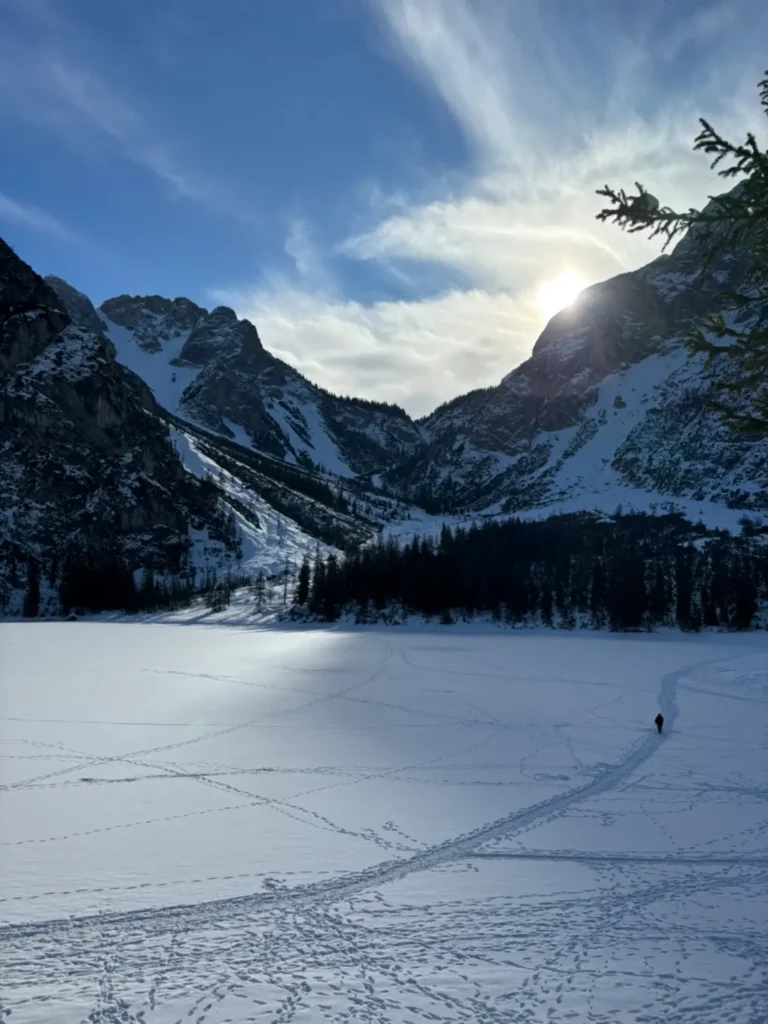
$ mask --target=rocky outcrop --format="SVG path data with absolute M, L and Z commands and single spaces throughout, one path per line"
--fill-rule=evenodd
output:
M 186 571 L 190 529 L 206 530 L 222 550 L 235 543 L 212 495 L 185 471 L 171 444 L 167 427 L 158 417 L 158 409 L 147 385 L 116 362 L 112 344 L 95 327 L 92 314 L 75 292 L 65 301 L 0 239 L 0 549 L 0 600 L 7 605 L 24 582 L 25 567 L 33 560 L 54 590 L 62 562 L 72 550 L 84 551 L 95 557 L 104 552 L 118 553 L 130 569 L 147 568 L 170 574 Z
M 125 296 L 105 302 L 100 311 L 107 335 L 116 342 L 118 358 L 134 366 L 132 345 L 152 354 L 151 379 L 156 382 L 158 401 L 173 393 L 179 372 L 189 373 L 190 379 L 170 410 L 177 415 L 276 458 L 346 476 L 374 474 L 415 451 L 422 442 L 420 428 L 396 406 L 337 397 L 322 390 L 264 348 L 253 324 L 222 305 L 209 313 L 189 302 L 182 319 L 177 315 L 182 301 Z
M 78 291 L 62 279 L 53 275 L 47 275 L 44 280 L 55 294 L 61 307 L 67 314 L 73 324 L 85 332 L 97 335 L 102 335 L 104 330 L 104 324 L 90 300 L 82 293 Z
M 110 321 L 131 331 L 135 343 L 145 350 L 151 352 L 159 352 L 165 343 L 181 335 L 187 335 L 206 311 L 186 298 L 166 299 L 159 296 L 146 296 L 141 298 L 123 295 L 109 300 L 102 305 L 101 311 Z

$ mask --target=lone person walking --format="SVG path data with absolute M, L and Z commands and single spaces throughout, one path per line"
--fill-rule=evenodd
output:
M 663 728 L 664 719 L 662 714 L 658 713 L 654 720 L 655 724 L 657 728 L 658 734 L 662 734 Z

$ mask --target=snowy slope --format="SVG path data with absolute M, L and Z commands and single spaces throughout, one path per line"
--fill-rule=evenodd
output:
M 460 396 L 417 423 L 396 407 L 331 396 L 266 350 L 254 325 L 223 306 L 209 312 L 185 299 L 124 295 L 103 304 L 101 312 L 120 359 L 148 382 L 159 402 L 173 414 L 270 458 L 346 479 L 374 480 L 397 502 L 444 515 L 543 515 L 553 511 L 676 508 L 712 523 L 768 514 L 768 438 L 733 437 L 705 403 L 724 367 L 689 358 L 683 338 L 704 314 L 722 312 L 724 294 L 743 287 L 748 268 L 744 252 L 725 250 L 705 269 L 697 242 L 686 236 L 670 253 L 635 271 L 587 288 L 573 305 L 554 316 L 533 346 L 532 356 L 495 386 Z M 89 320 L 94 310 L 77 292 L 68 300 Z M 746 409 L 751 396 L 739 396 Z
M 400 409 L 335 397 L 314 386 L 297 371 L 270 354 L 262 344 L 255 327 L 224 306 L 209 312 L 184 299 L 167 300 L 157 296 L 123 296 L 104 302 L 99 313 L 121 361 L 150 384 L 158 401 L 175 415 L 225 436 L 252 450 L 294 463 L 308 461 L 328 473 L 348 477 L 385 467 L 421 441 L 419 429 Z
M 240 535 L 243 553 L 238 570 L 254 577 L 263 571 L 268 577 L 283 572 L 289 563 L 295 570 L 305 558 L 313 560 L 318 552 L 324 557 L 336 550 L 305 533 L 288 517 L 280 514 L 266 501 L 231 473 L 223 468 L 209 455 L 202 452 L 194 437 L 171 427 L 171 437 L 186 469 L 198 478 L 210 478 L 215 481 L 227 497 L 235 499 L 236 505 L 230 506 Z M 247 519 L 240 510 L 242 505 L 252 514 Z M 201 537 L 198 543 L 204 544 L 205 540 Z
M 268 411 L 290 442 L 292 461 L 296 460 L 296 455 L 303 455 L 328 472 L 343 477 L 351 477 L 355 474 L 346 463 L 340 453 L 337 445 L 329 434 L 328 428 L 320 412 L 307 393 L 307 389 L 301 388 L 295 396 L 281 394 L 278 400 L 267 401 Z
M 764 805 L 768 789 L 766 641 L 762 635 L 704 637 L 511 636 L 478 631 L 271 631 L 201 626 L 70 623 L 0 627 L 4 722 L 0 764 L 3 889 L 0 899 L 0 949 L 4 1011 L 18 1024 L 120 1020 L 128 1022 L 365 1021 L 393 1024 L 591 1021 L 597 1024 L 755 1024 L 765 1018 L 766 997 L 768 842 Z M 651 721 L 660 707 L 666 718 L 665 736 L 658 738 Z
M 178 332 L 171 337 L 160 352 L 144 349 L 135 341 L 135 331 L 110 321 L 104 314 L 100 314 L 106 335 L 115 347 L 117 360 L 144 380 L 151 390 L 158 404 L 175 415 L 179 415 L 182 395 L 187 386 L 193 382 L 200 372 L 200 367 L 172 365 L 172 360 L 178 360 L 190 330 Z

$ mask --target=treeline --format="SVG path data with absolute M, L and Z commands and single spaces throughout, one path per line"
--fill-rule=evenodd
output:
M 570 628 L 581 626 L 619 630 L 639 630 L 670 625 L 693 631 L 708 626 L 740 630 L 753 626 L 760 602 L 768 599 L 768 539 L 746 525 L 740 537 L 704 528 L 676 514 L 659 517 L 642 514 L 603 516 L 578 513 L 537 522 L 510 521 L 454 530 L 444 527 L 438 539 L 418 537 L 404 547 L 391 540 L 353 552 L 340 560 L 334 557 L 302 566 L 295 601 L 315 617 L 331 621 L 351 612 L 359 622 L 374 621 L 392 607 L 450 622 L 457 616 L 490 615 L 495 621 L 518 624 L 538 622 Z
M 110 553 L 100 558 L 84 557 L 78 553 L 71 553 L 66 559 L 62 568 L 58 591 L 59 603 L 63 614 L 89 612 L 116 611 L 131 613 L 171 610 L 187 607 L 196 597 L 204 596 L 209 607 L 219 609 L 227 606 L 234 590 L 251 582 L 249 577 L 228 572 L 217 573 L 209 569 L 204 580 L 197 579 L 193 569 L 169 577 L 146 568 L 136 575 L 119 554 Z M 39 613 L 30 605 L 28 585 L 25 600 L 24 617 L 34 617 Z

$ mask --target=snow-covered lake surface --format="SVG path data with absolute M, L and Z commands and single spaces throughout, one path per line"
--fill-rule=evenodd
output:
M 620 637 L 467 630 L 270 630 L 210 626 L 85 622 L 0 625 L 0 876 L 0 1009 L 12 1024 L 136 1022 L 349 1022 L 575 1022 L 695 1024 L 765 1024 L 768 1012 L 768 636 Z M 651 721 L 660 707 L 666 716 L 665 735 L 658 737 Z

